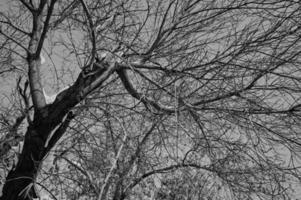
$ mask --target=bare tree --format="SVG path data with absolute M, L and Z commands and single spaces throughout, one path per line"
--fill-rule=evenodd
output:
M 294 182 L 300 180 L 300 115 L 301 107 L 300 96 L 301 10 L 298 1 L 270 0 L 257 1 L 243 0 L 218 0 L 214 1 L 184 0 L 118 0 L 114 1 L 100 0 L 95 1 L 81 0 L 22 0 L 9 2 L 6 10 L 1 10 L 0 19 L 1 64 L 0 75 L 8 84 L 1 106 L 1 143 L 2 175 L 6 176 L 0 200 L 20 199 L 25 200 L 38 198 L 40 191 L 55 199 L 230 199 L 289 199 L 294 197 Z M 19 153 L 15 147 L 23 147 Z

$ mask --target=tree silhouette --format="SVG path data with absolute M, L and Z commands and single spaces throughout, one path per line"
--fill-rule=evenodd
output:
M 184 0 L 113 0 L 69 0 L 65 1 L 51 0 L 11 0 L 1 11 L 0 47 L 0 75 L 5 83 L 1 105 L 1 177 L 3 183 L 1 200 L 29 200 L 47 194 L 50 199 L 190 199 L 290 199 L 294 197 L 294 185 L 300 178 L 300 106 L 300 80 L 301 14 L 300 4 L 296 1 L 270 0 L 255 1 L 245 0 L 218 0 L 214 1 Z M 45 91 L 57 91 L 50 102 Z

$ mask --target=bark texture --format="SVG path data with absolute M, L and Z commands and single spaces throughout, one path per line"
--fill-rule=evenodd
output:
M 103 63 L 101 64 L 95 64 L 94 68 L 88 74 L 83 70 L 78 77 L 75 83 L 69 88 L 58 94 L 54 102 L 42 108 L 35 110 L 34 120 L 32 122 L 28 127 L 25 137 L 22 153 L 20 155 L 17 165 L 11 170 L 6 178 L 6 180 L 0 200 L 29 200 L 38 197 L 34 184 L 43 160 L 47 154 L 56 143 L 64 134 L 70 122 L 75 116 L 71 110 L 83 99 L 91 92 L 109 78 L 116 69 L 115 65 L 108 66 Z M 55 133 L 51 134 L 54 129 Z

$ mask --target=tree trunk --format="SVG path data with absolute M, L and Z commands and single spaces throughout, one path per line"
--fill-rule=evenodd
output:
M 40 168 L 41 162 L 47 153 L 46 148 L 44 147 L 48 136 L 53 128 L 49 126 L 50 124 L 45 123 L 41 123 L 41 120 L 39 120 L 28 127 L 25 137 L 24 145 L 23 150 L 19 158 L 17 166 L 10 171 L 6 179 L 5 184 L 3 188 L 1 200 L 29 200 L 35 198 L 37 198 L 37 194 L 34 188 L 34 183 Z
M 29 200 L 37 197 L 34 185 L 41 163 L 45 156 L 62 136 L 65 132 L 70 122 L 75 116 L 71 110 L 73 108 L 92 91 L 100 86 L 117 69 L 117 65 L 109 65 L 106 63 L 97 63 L 94 67 L 91 75 L 85 75 L 83 70 L 73 85 L 67 89 L 58 94 L 55 100 L 52 104 L 46 105 L 40 108 L 38 106 L 35 110 L 34 119 L 29 126 L 25 135 L 25 139 L 22 152 L 19 158 L 17 166 L 10 171 L 7 177 L 0 200 Z M 51 134 L 54 129 L 55 129 L 55 133 Z M 48 138 L 50 134 L 52 138 Z M 45 146 L 47 140 L 49 140 L 46 145 Z

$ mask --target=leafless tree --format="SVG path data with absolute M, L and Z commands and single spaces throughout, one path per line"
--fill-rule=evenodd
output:
M 1 105 L 1 177 L 3 184 L 1 200 L 28 200 L 47 194 L 50 199 L 216 199 L 294 199 L 294 186 L 300 183 L 301 74 L 300 70 L 301 52 L 301 5 L 298 1 L 270 0 L 215 0 L 211 1 L 189 0 L 65 0 L 15 0 L 7 2 L 0 14 L 1 27 L 0 32 L 0 76 L 5 84 Z

